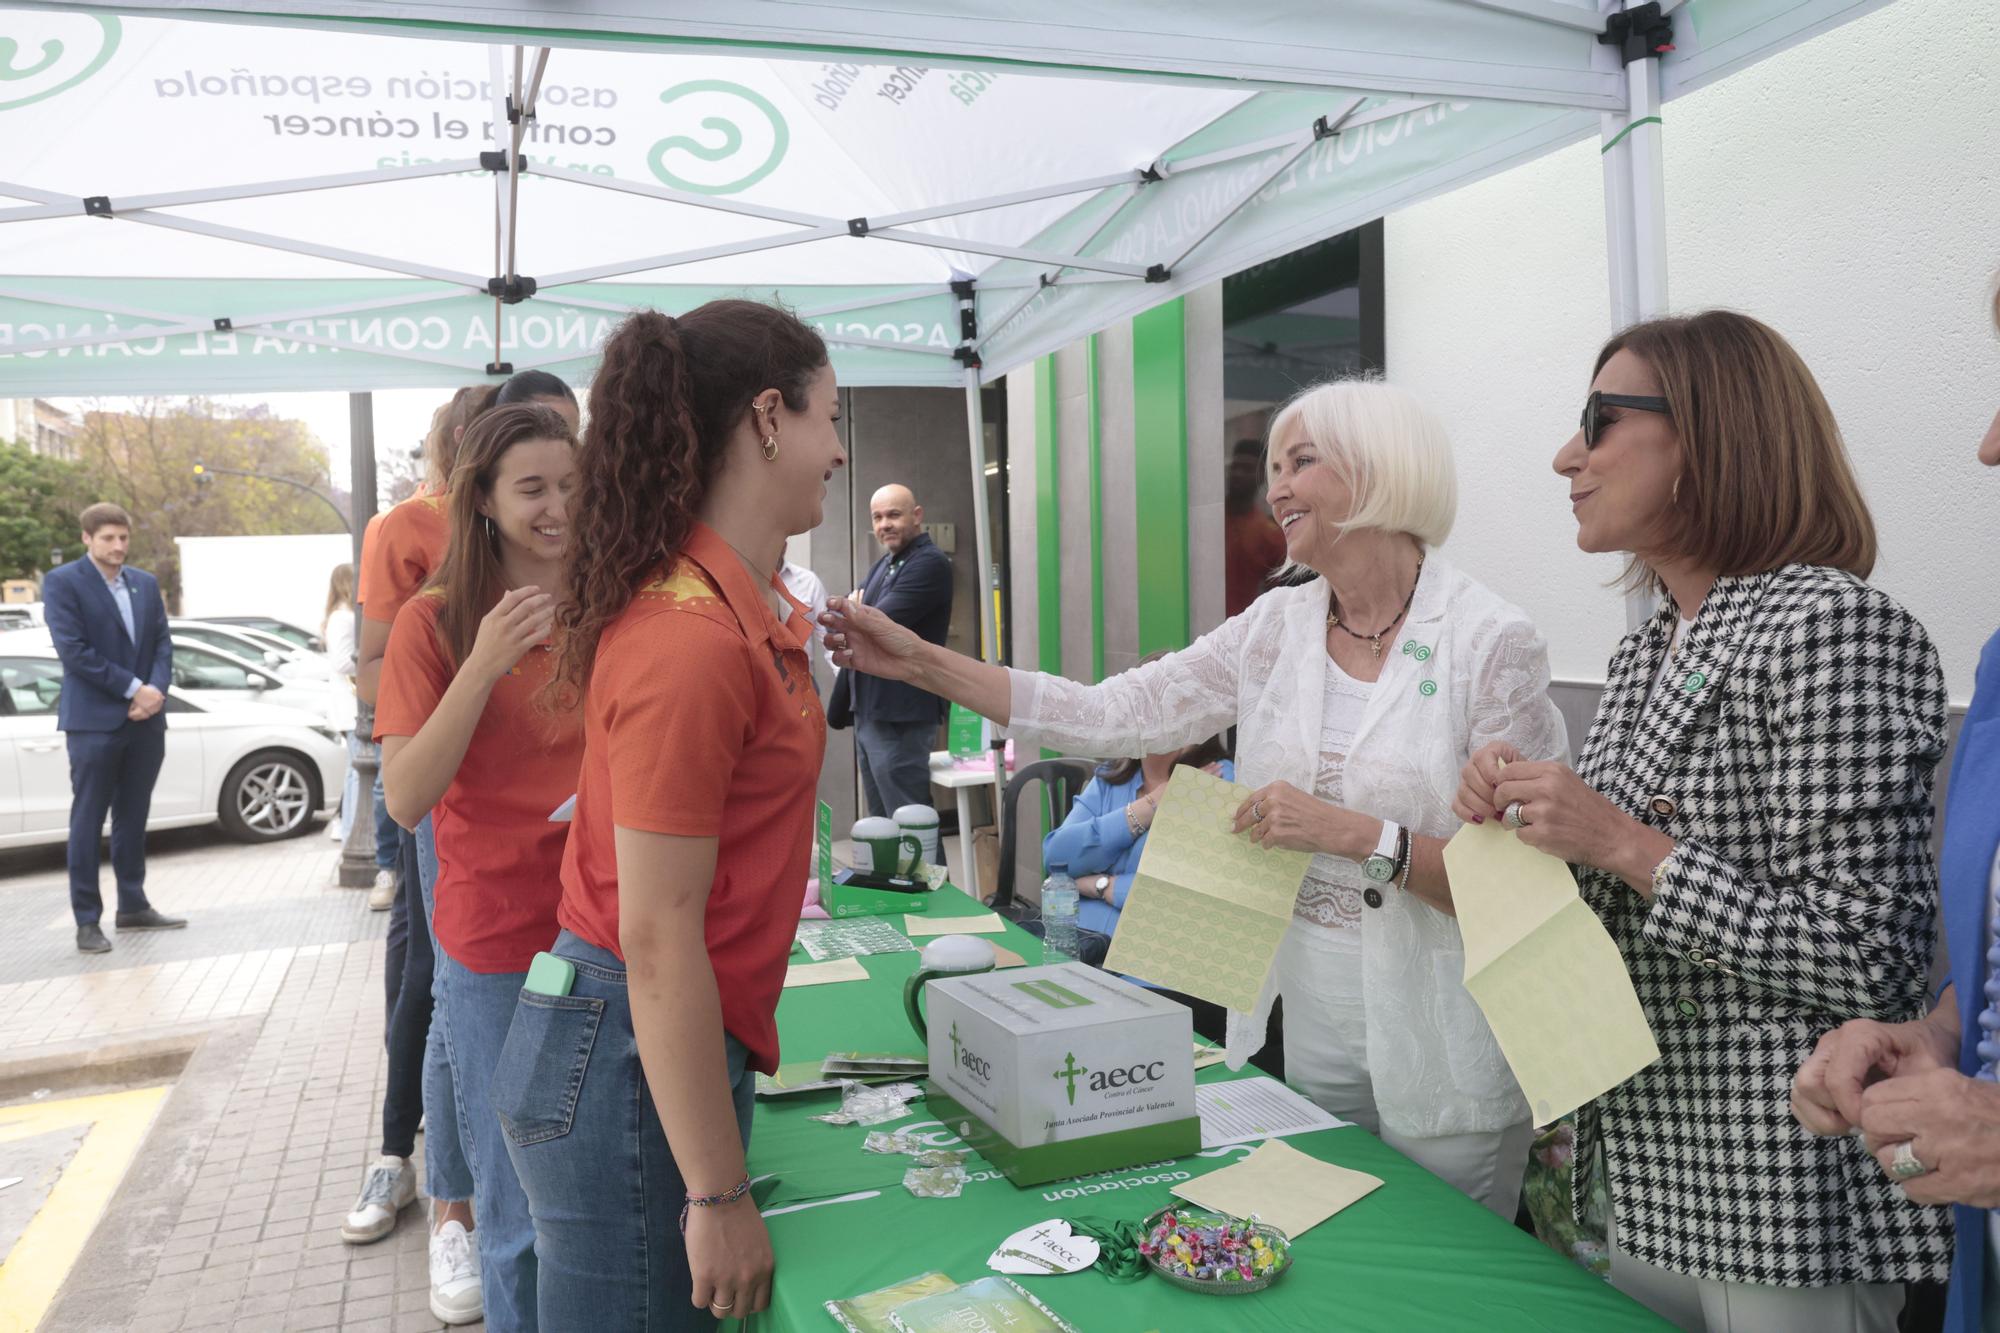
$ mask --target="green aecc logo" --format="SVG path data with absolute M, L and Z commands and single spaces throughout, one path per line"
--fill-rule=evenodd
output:
M 9 12 L 0 15 L 0 112 L 42 101 L 77 86 L 101 70 L 118 48 L 122 33 L 120 19 L 111 16 Z M 33 23 L 36 31 L 28 34 L 22 25 Z
M 648 155 L 648 165 L 659 180 L 675 188 L 717 196 L 739 192 L 766 178 L 781 163 L 789 145 L 789 129 L 779 109 L 764 95 L 734 82 L 704 79 L 680 83 L 662 92 L 660 101 L 674 107 L 674 123 L 699 128 L 704 134 L 678 132 L 656 141 Z

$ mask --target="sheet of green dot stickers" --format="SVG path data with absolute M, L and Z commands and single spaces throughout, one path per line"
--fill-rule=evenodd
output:
M 1188 767 L 1177 767 L 1164 792 L 1105 964 L 1108 969 L 1249 1013 L 1254 1009 L 1292 912 L 1310 857 L 1304 852 L 1265 849 L 1232 830 L 1233 816 L 1252 790 Z
M 1464 984 L 1484 1013 L 1528 1101 L 1536 1125 L 1544 1125 L 1619 1084 L 1657 1060 L 1660 1054 L 1620 953 L 1594 912 L 1580 897 L 1567 864 L 1524 843 L 1497 822 L 1462 827 L 1443 850 L 1466 954 Z

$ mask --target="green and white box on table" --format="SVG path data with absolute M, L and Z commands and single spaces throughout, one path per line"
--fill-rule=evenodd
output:
M 931 982 L 928 989 L 929 1095 L 931 1111 L 1019 1186 L 1190 1154 L 1201 1146 L 1194 1096 L 1191 1015 L 1186 1007 L 1124 980 L 1076 962 L 1026 969 L 1009 969 Z

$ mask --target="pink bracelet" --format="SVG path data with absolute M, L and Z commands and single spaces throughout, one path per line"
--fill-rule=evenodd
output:
M 751 1187 L 750 1179 L 747 1175 L 738 1184 L 721 1193 L 708 1195 L 686 1194 L 679 1221 L 681 1231 L 685 1233 L 690 1209 L 696 1207 L 715 1207 L 732 1203 L 748 1194 Z

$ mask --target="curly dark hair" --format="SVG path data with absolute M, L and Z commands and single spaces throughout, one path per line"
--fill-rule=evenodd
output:
M 726 299 L 707 303 L 677 319 L 649 309 L 632 314 L 608 338 L 589 391 L 587 431 L 577 457 L 578 484 L 569 512 L 568 602 L 558 614 L 558 660 L 550 687 L 553 699 L 566 703 L 582 697 L 603 630 L 625 610 L 643 579 L 677 559 L 734 432 L 758 394 L 775 388 L 794 412 L 806 409 L 810 385 L 829 359 L 821 336 L 788 311 L 754 301 Z

